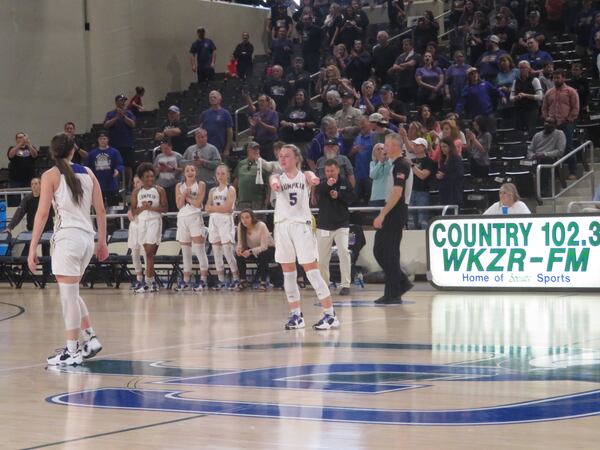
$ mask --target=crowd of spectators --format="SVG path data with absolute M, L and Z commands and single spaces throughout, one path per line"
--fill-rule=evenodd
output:
M 244 157 L 234 157 L 234 124 L 230 109 L 217 88 L 208 94 L 208 108 L 194 117 L 182 117 L 180 105 L 168 105 L 165 121 L 156 128 L 152 161 L 157 173 L 157 183 L 167 191 L 170 210 L 175 210 L 175 188 L 185 164 L 194 164 L 198 179 L 214 187 L 214 170 L 222 161 L 230 165 L 238 195 L 238 208 L 270 208 L 266 163 L 274 161 L 278 140 L 299 145 L 308 167 L 324 178 L 328 160 L 336 161 L 339 177 L 353 189 L 352 205 L 380 205 L 385 197 L 390 166 L 382 142 L 388 133 L 400 133 L 406 156 L 411 160 L 413 184 L 412 206 L 428 206 L 435 197 L 440 204 L 462 204 L 465 166 L 474 180 L 486 180 L 490 171 L 491 154 L 497 142 L 497 118 L 524 132 L 529 143 L 522 157 L 539 163 L 551 163 L 573 149 L 575 123 L 590 110 L 589 76 L 597 76 L 597 60 L 600 53 L 600 14 L 591 0 L 583 0 L 575 13 L 566 7 L 566 2 L 453 0 L 446 18 L 436 20 L 428 10 L 412 24 L 407 23 L 404 0 L 378 2 L 388 10 L 390 31 L 404 33 L 404 39 L 391 41 L 388 31 L 376 32 L 375 42 L 370 41 L 369 19 L 360 1 L 303 0 L 294 10 L 280 0 L 270 1 L 271 13 L 267 26 L 269 66 L 265 73 L 254 73 L 252 37 L 258 30 L 242 31 L 240 43 L 232 51 L 239 78 L 260 77 L 263 81 L 256 98 L 244 91 L 252 142 L 243 149 Z M 124 93 L 115 96 L 115 108 L 107 113 L 95 148 L 78 147 L 76 158 L 91 167 L 98 175 L 107 205 L 118 205 L 120 189 L 131 190 L 131 176 L 136 166 L 134 132 L 143 109 L 144 88 L 139 85 L 130 101 Z M 16 134 L 16 144 L 8 150 L 10 187 L 25 187 L 35 175 L 34 162 L 39 152 L 24 132 Z M 202 26 L 189 50 L 191 67 L 201 84 L 214 79 L 217 46 Z M 552 55 L 551 37 L 571 32 L 577 45 L 575 61 L 557 63 L 558 55 Z M 423 211 L 411 217 L 410 227 L 425 228 L 429 215 Z M 577 159 L 569 158 L 567 179 L 579 177 Z M 438 34 L 442 19 L 451 41 L 442 47 Z M 200 124 L 193 134 L 195 142 L 191 147 L 187 123 Z M 542 181 L 542 191 L 548 194 L 550 181 L 546 176 Z M 67 122 L 65 131 L 75 134 L 75 123 Z

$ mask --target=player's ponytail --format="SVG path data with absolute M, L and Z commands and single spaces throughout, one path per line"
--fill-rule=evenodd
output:
M 59 133 L 52 138 L 50 148 L 51 154 L 56 163 L 56 166 L 64 177 L 75 203 L 79 204 L 83 196 L 83 190 L 81 182 L 74 173 L 71 167 L 69 157 L 75 146 L 75 142 L 73 138 L 65 133 Z

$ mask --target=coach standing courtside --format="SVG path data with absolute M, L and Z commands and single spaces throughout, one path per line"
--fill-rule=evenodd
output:
M 400 263 L 400 245 L 403 229 L 407 222 L 408 211 L 405 199 L 405 192 L 411 188 L 407 184 L 412 169 L 402 156 L 402 138 L 396 132 L 385 136 L 385 149 L 389 158 L 393 161 L 392 172 L 392 188 L 387 197 L 386 202 L 380 213 L 374 220 L 373 225 L 377 230 L 373 249 L 375 258 L 384 271 L 385 277 L 385 286 L 384 295 L 374 302 L 378 304 L 397 304 L 402 302 L 401 296 L 412 288 L 412 284 L 401 270 Z

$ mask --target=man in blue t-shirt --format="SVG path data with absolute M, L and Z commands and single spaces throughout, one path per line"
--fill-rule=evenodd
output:
M 233 136 L 233 122 L 232 117 L 229 111 L 221 107 L 222 97 L 218 91 L 214 90 L 209 93 L 209 102 L 210 108 L 204 111 L 200 115 L 200 124 L 207 132 L 208 142 L 216 147 L 223 156 L 228 157 L 232 148 Z
M 120 184 L 119 182 L 124 171 L 123 160 L 118 150 L 109 146 L 109 140 L 107 132 L 100 132 L 98 136 L 98 147 L 92 150 L 88 155 L 87 164 L 93 172 L 98 180 L 106 206 L 113 206 L 119 203 L 118 193 Z
M 198 83 L 215 79 L 214 78 L 215 73 L 216 51 L 216 47 L 213 41 L 205 37 L 205 27 L 197 27 L 197 33 L 198 39 L 192 43 L 189 53 L 190 53 L 190 62 L 192 69 L 192 71 L 197 73 Z
M 534 37 L 529 37 L 526 42 L 528 52 L 519 56 L 518 61 L 527 61 L 530 63 L 532 70 L 532 75 L 539 76 L 543 69 L 545 63 L 553 63 L 552 57 L 549 53 L 539 49 L 539 44 L 538 40 Z
M 127 98 L 124 94 L 120 94 L 115 97 L 115 102 L 116 108 L 105 115 L 104 128 L 108 130 L 108 137 L 112 147 L 118 150 L 125 166 L 125 175 L 126 187 L 129 188 L 131 182 L 133 170 L 136 166 L 134 148 L 134 140 L 133 129 L 136 125 L 136 120 L 134 115 L 125 108 L 126 104 Z

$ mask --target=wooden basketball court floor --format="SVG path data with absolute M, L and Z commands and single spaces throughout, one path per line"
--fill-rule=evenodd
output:
M 343 326 L 338 330 L 319 332 L 312 330 L 284 331 L 287 307 L 282 291 L 230 293 L 169 293 L 132 296 L 127 289 L 81 289 L 104 349 L 98 356 L 79 367 L 55 370 L 45 368 L 45 357 L 63 342 L 63 321 L 55 284 L 45 290 L 0 288 L 0 448 L 137 449 L 406 449 L 598 449 L 600 438 L 600 301 L 596 295 L 435 292 L 423 283 L 408 294 L 404 305 L 377 307 L 371 302 L 381 294 L 379 286 L 355 289 L 351 298 L 335 297 L 336 309 Z M 311 290 L 304 290 L 303 309 L 308 326 L 316 321 L 320 313 Z

